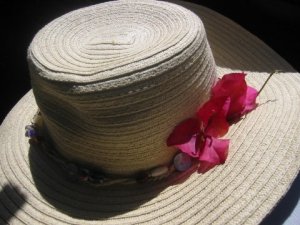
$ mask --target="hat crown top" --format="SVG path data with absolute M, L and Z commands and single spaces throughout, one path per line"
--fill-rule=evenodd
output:
M 154 1 L 115 1 L 100 4 L 73 11 L 53 21 L 44 27 L 34 38 L 29 49 L 30 58 L 43 72 L 39 74 L 47 79 L 67 83 L 85 84 L 91 82 L 101 82 L 109 80 L 113 80 L 114 84 L 121 80 L 125 73 L 129 75 L 149 67 L 153 67 L 179 54 L 191 44 L 200 32 L 205 33 L 203 25 L 198 17 L 183 7 L 170 3 Z M 135 77 L 129 82 L 138 81 L 144 77 Z

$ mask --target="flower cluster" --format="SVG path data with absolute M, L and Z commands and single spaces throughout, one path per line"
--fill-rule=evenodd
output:
M 224 163 L 228 155 L 229 141 L 228 139 L 219 139 L 227 133 L 230 125 L 235 122 L 241 119 L 240 118 L 257 107 L 256 99 L 258 95 L 257 90 L 247 85 L 245 79 L 246 73 L 231 73 L 223 76 L 215 85 L 212 90 L 210 99 L 200 107 L 194 117 L 185 120 L 176 126 L 168 138 L 167 143 L 168 146 L 175 146 L 183 152 L 194 158 L 198 159 L 200 163 L 198 169 L 198 173 L 205 173 L 206 172 L 215 166 Z

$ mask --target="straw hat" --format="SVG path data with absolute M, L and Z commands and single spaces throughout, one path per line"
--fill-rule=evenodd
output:
M 201 6 L 180 2 L 176 2 L 191 9 L 194 13 L 178 5 L 165 2 L 138 0 L 124 0 L 100 4 L 70 12 L 47 25 L 36 35 L 28 50 L 28 61 L 33 90 L 26 94 L 9 113 L 1 126 L 0 134 L 1 146 L 1 186 L 0 223 L 23 224 L 240 224 L 258 224 L 271 211 L 288 190 L 298 173 L 300 165 L 300 128 L 299 124 L 300 100 L 299 96 L 300 76 L 288 63 L 262 42 L 239 26 L 221 15 Z M 210 91 L 218 76 L 237 71 L 245 71 L 247 83 L 259 90 L 273 70 L 282 71 L 273 76 L 257 99 L 259 106 L 242 120 L 231 126 L 226 138 L 230 139 L 229 153 L 225 164 L 217 166 L 203 174 L 195 173 L 193 167 L 184 172 L 173 172 L 166 177 L 157 180 L 131 184 L 125 183 L 96 187 L 67 179 L 62 166 L 63 159 L 92 168 L 101 169 L 109 178 L 109 182 L 126 180 L 140 171 L 149 170 L 154 174 L 163 174 L 161 170 L 150 170 L 170 163 L 177 151 L 165 143 L 172 130 L 177 124 L 194 114 L 198 107 L 210 97 Z M 24 134 L 24 127 L 33 121 L 40 126 L 44 141 L 30 144 Z M 39 108 L 42 116 L 35 116 Z

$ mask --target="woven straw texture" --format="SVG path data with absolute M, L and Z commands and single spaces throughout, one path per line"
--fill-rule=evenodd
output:
M 222 16 L 206 8 L 191 4 L 183 3 L 200 17 L 203 22 L 217 67 L 218 76 L 229 72 L 242 70 L 248 73 L 247 80 L 249 84 L 259 89 L 266 79 L 269 73 L 275 70 L 282 70 L 271 79 L 259 97 L 260 106 L 243 120 L 231 127 L 228 136 L 231 140 L 229 156 L 225 164 L 214 169 L 203 175 L 196 174 L 173 177 L 163 182 L 119 187 L 115 186 L 97 189 L 70 183 L 64 179 L 56 165 L 38 150 L 30 146 L 24 135 L 24 126 L 29 124 L 37 110 L 37 105 L 31 91 L 24 96 L 7 116 L 0 129 L 0 156 L 1 160 L 0 175 L 0 183 L 3 193 L 0 199 L 0 223 L 23 224 L 194 224 L 258 224 L 272 209 L 289 188 L 300 168 L 300 97 L 299 93 L 300 83 L 300 75 L 271 49 L 244 29 Z M 40 52 L 31 48 L 31 70 L 41 69 L 38 76 L 33 70 L 34 81 L 33 85 L 47 85 L 37 89 L 36 96 L 47 94 L 47 89 L 52 90 L 54 103 L 61 96 L 61 104 L 81 110 L 94 120 L 100 110 L 103 116 L 106 112 L 98 109 L 94 112 L 91 104 L 86 97 L 82 99 L 75 93 L 81 93 L 85 96 L 98 90 L 101 94 L 100 86 L 91 85 L 91 89 L 81 89 L 89 84 L 93 84 L 99 80 L 97 73 L 90 71 L 98 71 L 97 65 L 93 63 L 88 66 L 77 54 L 61 57 L 58 49 L 37 58 L 44 59 L 43 65 L 53 65 L 43 69 L 32 56 Z M 168 82 L 175 82 L 177 77 L 165 77 L 163 72 L 157 74 L 152 78 L 139 76 L 136 84 L 119 82 L 123 78 L 116 75 L 114 68 L 108 68 L 112 64 L 108 62 L 101 69 L 114 73 L 98 82 L 112 81 L 117 91 L 132 90 L 135 84 L 138 88 L 153 79 L 154 89 L 159 90 L 157 79 L 166 79 L 162 90 L 168 92 L 170 86 Z M 62 124 L 55 124 L 51 116 L 56 114 L 47 105 L 43 105 L 43 97 L 36 98 L 48 114 L 53 137 Z M 153 65 L 163 64 L 162 57 L 152 64 L 144 54 L 150 54 L 151 48 L 141 55 L 145 63 L 141 69 L 142 73 L 148 65 L 150 70 Z M 111 96 L 99 95 L 99 102 L 105 101 L 110 106 Z M 178 55 L 182 50 L 191 48 L 192 44 L 188 46 L 182 43 L 182 47 L 175 45 Z M 153 126 L 159 126 L 165 116 L 157 114 L 159 122 L 153 122 Z M 111 54 L 114 59 L 128 64 L 127 59 Z M 82 67 L 72 70 L 74 62 L 82 62 Z M 195 100 L 196 94 L 188 99 L 187 108 Z M 210 83 L 200 76 L 197 84 Z M 64 48 L 80 49 L 70 46 L 72 42 L 65 42 Z M 76 73 L 81 80 L 77 82 L 71 81 Z M 191 78 L 184 72 L 179 72 L 185 74 L 188 84 L 192 84 Z M 99 56 L 95 53 L 95 61 L 105 62 Z M 70 98 L 77 103 L 71 106 L 67 104 Z M 151 88 L 137 93 L 153 93 Z M 65 76 L 52 71 L 57 71 L 59 66 Z M 129 67 L 128 72 L 133 75 L 137 72 Z M 181 99 L 179 95 L 169 104 L 177 104 L 176 98 Z M 95 6 L 89 9 L 91 16 L 95 15 L 93 10 Z M 62 114 L 67 116 L 69 112 L 67 108 Z M 158 30 L 154 33 L 164 33 L 164 30 Z M 98 98 L 92 100 L 98 106 Z M 207 78 L 213 76 L 207 71 Z M 115 39 L 119 44 L 124 40 Z M 76 35 L 69 39 L 77 39 Z M 185 104 L 183 98 L 180 104 Z M 151 117 L 147 115 L 148 123 Z M 89 25 L 81 28 L 88 29 Z M 125 46 L 124 52 L 129 51 Z M 66 96 L 66 89 L 70 94 Z M 197 28 L 194 33 L 200 32 Z M 59 61 L 54 57 L 60 57 Z
M 30 47 L 28 56 L 34 93 L 50 134 L 58 150 L 68 158 L 98 167 L 108 174 L 129 175 L 133 173 L 169 163 L 176 152 L 168 148 L 165 141 L 176 123 L 182 119 L 191 116 L 198 106 L 208 98 L 211 87 L 216 79 L 216 69 L 203 25 L 197 16 L 181 7 L 167 3 L 151 1 L 120 1 L 97 5 L 70 13 L 50 23 L 37 34 Z

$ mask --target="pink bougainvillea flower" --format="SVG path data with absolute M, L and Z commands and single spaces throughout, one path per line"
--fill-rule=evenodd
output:
M 201 140 L 199 139 L 201 143 L 197 144 L 196 141 L 199 137 L 193 136 L 188 142 L 180 145 L 176 145 L 176 147 L 180 149 L 181 151 L 186 153 L 192 157 L 198 159 L 200 163 L 198 170 L 199 173 L 204 173 L 216 166 L 225 163 L 228 154 L 229 144 L 229 140 L 227 139 L 220 139 L 209 136 L 204 137 L 202 136 Z M 197 151 L 195 146 L 199 146 L 198 150 Z
M 227 116 L 227 121 L 234 121 L 239 120 L 242 116 L 251 111 L 257 106 L 256 102 L 256 98 L 258 93 L 255 89 L 247 85 L 245 79 L 246 73 L 230 73 L 232 74 L 227 74 L 222 77 L 215 85 L 212 90 L 212 98 L 227 97 L 231 98 L 229 110 Z
M 219 98 L 215 98 L 208 101 L 201 107 L 199 109 L 196 115 L 196 118 L 190 118 L 185 120 L 176 126 L 168 138 L 167 143 L 168 146 L 175 146 L 182 151 L 194 158 L 198 158 L 200 162 L 199 172 L 203 172 L 208 170 L 221 163 L 225 162 L 227 155 L 229 141 L 218 140 L 217 137 L 221 137 L 227 133 L 229 126 L 226 118 L 230 103 L 230 99 L 225 97 L 221 97 Z
M 197 143 L 201 143 L 200 139 L 204 136 L 220 137 L 226 134 L 229 128 L 229 125 L 226 118 L 230 103 L 230 98 L 219 97 L 211 100 L 205 103 L 198 111 L 195 118 L 190 118 L 185 120 L 176 126 L 173 131 L 169 136 L 167 140 L 167 146 L 176 146 L 184 152 L 194 157 L 198 151 Z
M 200 164 L 198 170 L 199 173 L 204 173 L 206 172 L 215 166 L 224 163 L 228 155 L 229 141 L 228 139 L 218 139 L 227 133 L 231 122 L 239 120 L 242 116 L 251 111 L 257 106 L 256 101 L 258 94 L 257 90 L 247 85 L 245 79 L 246 73 L 232 73 L 223 76 L 216 84 L 213 88 L 211 98 L 199 108 L 194 118 L 188 118 L 176 126 L 168 138 L 167 143 L 168 146 L 175 146 L 183 152 L 199 160 Z
M 214 166 L 225 163 L 225 162 L 227 158 L 229 146 L 229 140 L 227 139 L 220 139 L 212 137 L 206 137 L 204 143 L 198 158 L 200 162 L 200 167 L 199 165 L 198 172 L 200 173 L 204 173 L 213 168 Z

